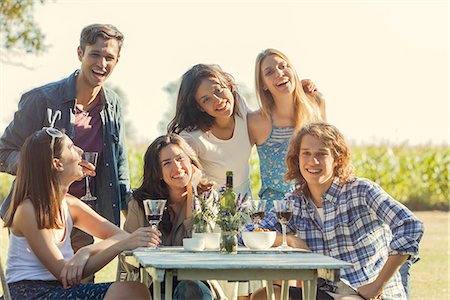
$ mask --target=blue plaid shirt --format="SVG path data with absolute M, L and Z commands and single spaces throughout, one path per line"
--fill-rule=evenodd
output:
M 341 185 L 337 176 L 327 192 L 322 195 L 324 217 L 323 222 L 317 219 L 316 209 L 303 193 L 298 194 L 292 193 L 287 195 L 286 198 L 295 200 L 293 216 L 287 226 L 287 232 L 296 233 L 308 246 L 313 252 L 319 253 L 352 263 L 354 268 L 341 270 L 341 278 L 346 281 L 352 288 L 356 289 L 375 280 L 390 255 L 399 254 L 409 254 L 413 257 L 417 255 L 419 250 L 419 243 L 424 231 L 423 223 L 414 216 L 412 212 L 385 192 L 380 186 L 366 179 L 356 179 Z M 383 299 L 406 299 L 399 272 L 397 272 L 386 285 L 383 292 Z M 281 231 L 281 227 L 276 218 L 273 208 L 268 215 L 261 223 L 261 227 Z

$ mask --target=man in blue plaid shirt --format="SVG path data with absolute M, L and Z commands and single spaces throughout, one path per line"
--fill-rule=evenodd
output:
M 287 231 L 298 235 L 289 235 L 288 244 L 294 247 L 308 248 L 313 251 L 352 263 L 354 268 L 341 270 L 341 283 L 328 283 L 328 294 L 334 298 L 344 295 L 352 295 L 350 299 L 407 299 L 398 270 L 405 261 L 417 257 L 419 250 L 419 243 L 424 231 L 423 223 L 407 208 L 395 200 L 376 184 L 368 180 L 353 177 L 353 169 L 351 165 L 349 148 L 340 132 L 334 126 L 323 123 L 314 123 L 304 127 L 292 137 L 286 160 L 288 169 L 285 179 L 296 181 L 297 190 L 285 198 L 294 200 L 293 216 L 287 225 Z M 282 230 L 273 209 L 261 223 L 261 227 L 271 229 Z M 277 243 L 282 238 L 278 234 Z

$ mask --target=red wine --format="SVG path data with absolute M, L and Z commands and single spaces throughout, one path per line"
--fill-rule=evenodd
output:
M 161 214 L 149 214 L 151 215 L 146 215 L 146 218 L 149 223 L 149 224 L 153 225 L 157 225 L 160 220 L 161 216 Z
M 292 211 L 283 212 L 276 212 L 276 215 L 280 223 L 286 223 L 291 219 L 292 215 Z
M 263 211 L 258 211 L 260 212 L 256 212 L 251 215 L 251 216 L 253 223 L 254 223 L 258 224 L 265 216 L 265 212 Z

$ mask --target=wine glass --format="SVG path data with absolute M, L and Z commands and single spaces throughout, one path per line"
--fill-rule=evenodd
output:
M 255 229 L 258 228 L 261 221 L 265 216 L 265 209 L 267 201 L 265 200 L 248 200 L 250 213 L 251 218 Z
M 286 250 L 290 248 L 287 244 L 286 239 L 286 225 L 292 217 L 294 204 L 294 200 L 275 200 L 273 201 L 276 214 L 277 218 L 282 227 L 282 236 L 283 238 L 282 245 L 277 248 L 280 250 Z
M 82 156 L 83 160 L 92 164 L 95 166 L 97 165 L 98 153 L 99 152 L 84 152 Z M 97 197 L 93 196 L 91 193 L 89 183 L 90 185 L 90 176 L 86 174 L 86 194 L 80 198 L 81 200 L 86 201 L 93 201 L 97 199 Z
M 161 199 L 144 199 L 143 202 L 146 218 L 149 223 L 153 229 L 157 229 L 158 225 L 161 220 L 162 216 L 167 200 Z

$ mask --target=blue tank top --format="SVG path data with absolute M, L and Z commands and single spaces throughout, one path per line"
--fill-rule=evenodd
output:
M 285 161 L 290 139 L 294 131 L 294 127 L 276 127 L 272 125 L 272 131 L 268 139 L 260 145 L 257 145 L 257 149 L 260 162 L 260 173 L 262 185 L 259 194 L 260 199 L 264 200 L 268 200 L 266 206 L 266 213 L 273 207 L 273 200 L 282 200 L 285 194 L 293 190 L 293 185 L 285 181 L 284 176 L 287 171 L 286 163 Z

